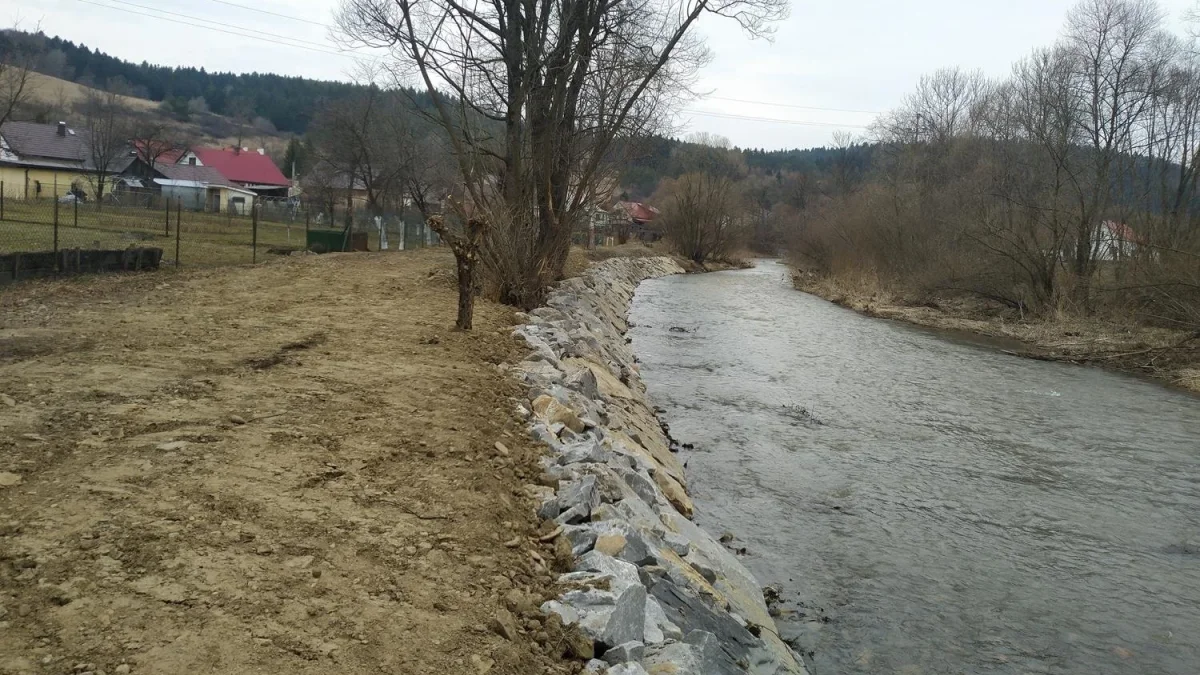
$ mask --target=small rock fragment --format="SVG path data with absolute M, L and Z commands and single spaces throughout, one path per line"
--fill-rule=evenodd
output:
M 491 630 L 501 636 L 511 641 L 516 641 L 518 637 L 515 618 L 512 613 L 505 609 L 500 609 L 492 619 L 490 625 Z

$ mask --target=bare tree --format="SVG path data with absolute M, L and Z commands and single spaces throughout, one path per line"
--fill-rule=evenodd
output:
M 1071 266 L 1076 304 L 1086 311 L 1090 303 L 1090 287 L 1095 268 L 1097 245 L 1095 234 L 1101 217 L 1110 205 L 1114 165 L 1120 153 L 1126 149 L 1139 119 L 1148 104 L 1154 40 L 1159 36 L 1162 19 L 1161 9 L 1150 0 L 1083 0 L 1069 13 L 1063 46 L 1074 58 L 1073 86 L 1078 96 L 1082 141 L 1089 150 L 1090 177 L 1076 184 L 1080 207 L 1075 223 Z
M 131 132 L 130 111 L 126 109 L 115 91 L 101 91 L 92 89 L 88 93 L 78 109 L 84 120 L 84 137 L 89 155 L 91 180 L 97 202 L 102 203 L 109 178 L 121 158 L 129 155 Z
M 405 146 L 413 140 L 407 130 L 407 120 L 410 115 L 395 92 L 384 91 L 371 83 L 363 92 L 342 100 L 327 104 L 314 122 L 313 136 L 318 155 L 336 170 L 347 181 L 346 192 L 348 218 L 353 206 L 353 192 L 358 185 L 366 194 L 366 207 L 373 216 L 381 213 L 388 197 L 398 204 L 403 191 L 402 180 L 405 163 L 410 154 Z
M 156 116 L 143 115 L 131 119 L 129 129 L 130 137 L 136 157 L 144 163 L 151 169 L 167 154 L 184 149 L 185 143 L 175 128 Z
M 0 55 L 0 125 L 9 120 L 15 112 L 28 103 L 32 95 L 33 85 L 32 81 L 31 58 L 26 54 L 19 51 L 11 54 Z
M 682 175 L 675 183 L 672 193 L 666 201 L 662 217 L 665 235 L 677 253 L 697 263 L 722 258 L 731 252 L 732 245 L 739 239 L 744 222 L 740 206 L 741 198 L 733 181 L 726 177 L 700 173 Z
M 540 302 L 547 283 L 563 274 L 572 228 L 588 213 L 600 185 L 613 140 L 646 131 L 665 118 L 708 54 L 691 33 L 695 22 L 706 12 L 734 18 L 752 35 L 767 35 L 771 22 L 786 14 L 786 0 L 662 0 L 634 3 L 611 0 L 551 0 L 460 3 L 456 0 L 343 0 L 339 24 L 349 42 L 391 49 L 394 74 L 401 79 L 415 74 L 434 100 L 435 116 L 450 141 L 467 198 L 485 212 L 502 213 L 516 231 L 491 226 L 490 237 L 533 236 L 532 246 L 513 248 L 531 254 L 517 265 L 519 276 L 500 281 L 501 300 L 528 307 Z

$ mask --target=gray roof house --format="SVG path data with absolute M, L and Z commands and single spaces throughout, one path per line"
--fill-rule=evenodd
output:
M 0 163 L 12 165 L 58 170 L 88 171 L 94 169 L 90 156 L 89 144 L 84 131 L 70 128 L 64 121 L 54 124 L 8 121 L 0 129 Z

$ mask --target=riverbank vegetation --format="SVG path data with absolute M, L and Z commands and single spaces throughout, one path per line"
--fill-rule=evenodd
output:
M 798 285 L 853 306 L 924 323 L 985 322 L 984 332 L 997 332 L 1032 341 L 1046 357 L 1111 363 L 1159 374 L 1195 387 L 1200 346 L 1200 62 L 1195 46 L 1165 31 L 1159 6 L 1144 0 L 1084 0 L 1070 12 L 1059 41 L 1018 61 L 1007 78 L 992 82 L 979 73 L 947 68 L 922 79 L 916 91 L 874 128 L 877 144 L 867 171 L 829 182 L 826 192 L 802 211 L 789 237 L 789 251 L 800 269 Z

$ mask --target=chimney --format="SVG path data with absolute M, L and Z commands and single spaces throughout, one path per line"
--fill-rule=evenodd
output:
M 57 135 L 61 137 L 65 137 L 67 133 L 67 126 L 65 121 L 59 121 L 57 127 Z
M 265 155 L 265 149 L 263 148 L 258 148 L 256 152 L 260 155 Z

